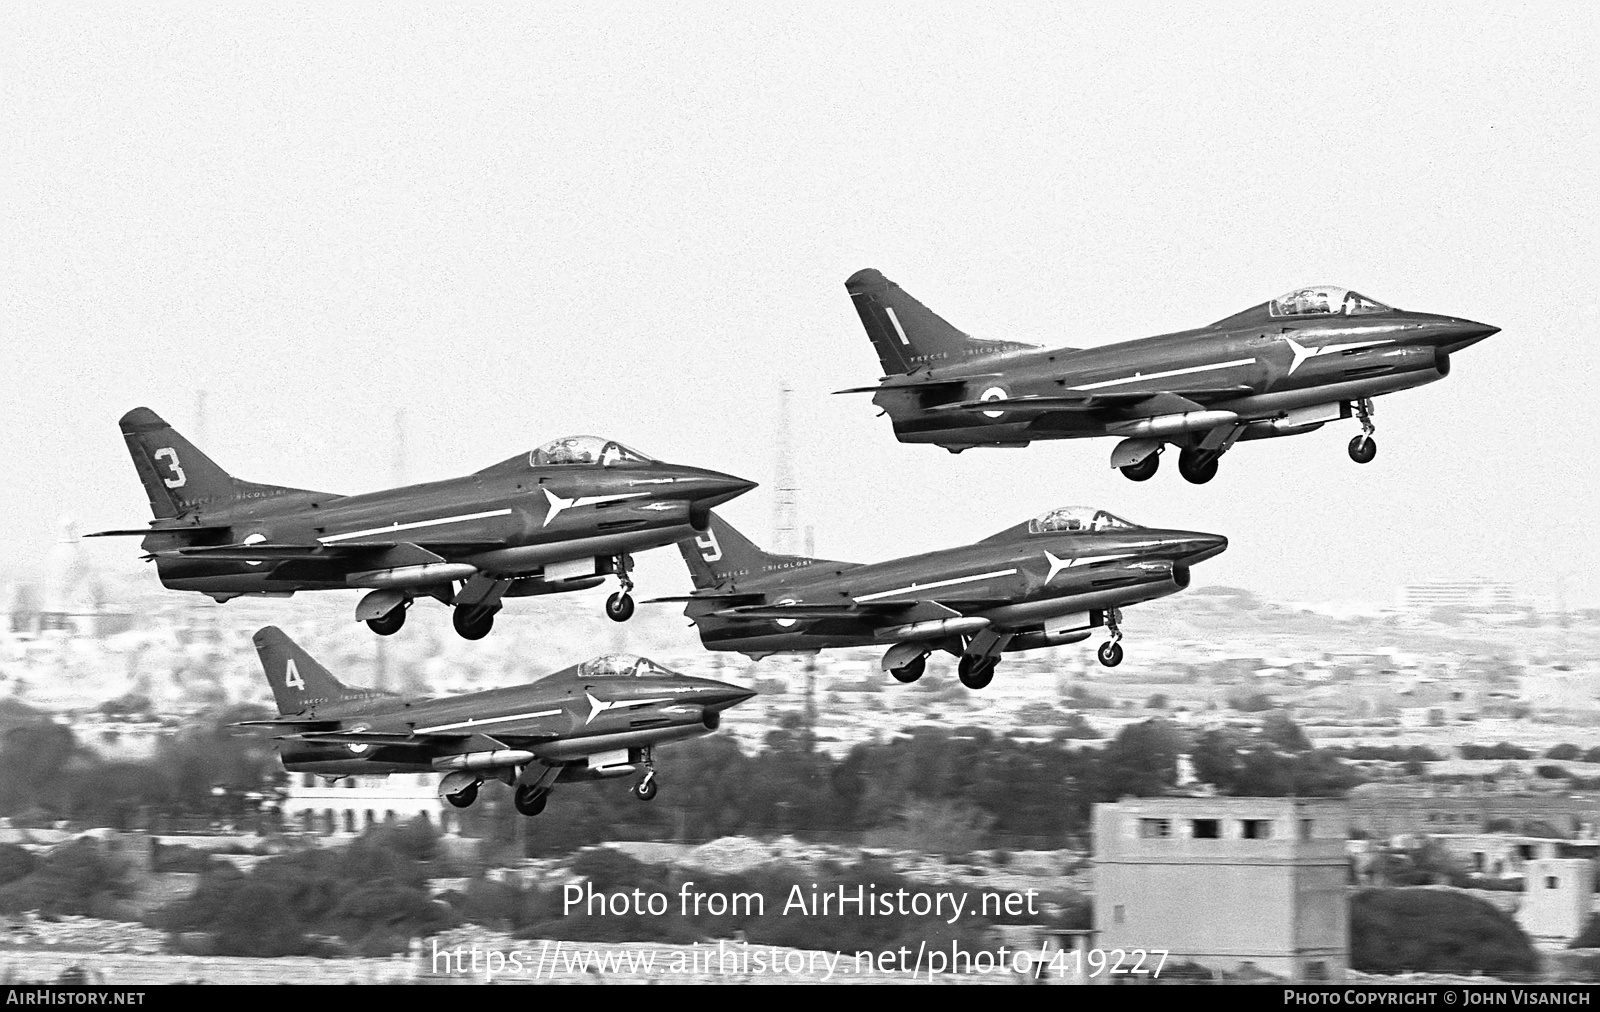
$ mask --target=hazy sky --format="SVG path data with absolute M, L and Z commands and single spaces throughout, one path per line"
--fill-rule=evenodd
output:
M 749 5 L 156 6 L 98 10 L 8 6 L 0 14 L 0 410 L 11 477 L 0 497 L 0 577 L 32 575 L 63 514 L 91 529 L 143 524 L 149 513 L 115 423 L 133 405 L 153 407 L 240 477 L 345 493 L 387 486 L 394 471 L 396 410 L 404 408 L 407 477 L 418 481 L 474 470 L 564 433 L 604 433 L 664 459 L 718 468 L 764 483 L 723 512 L 763 544 L 771 539 L 777 387 L 789 380 L 801 511 L 822 555 L 871 560 L 973 540 L 1061 503 L 1098 504 L 1137 521 L 1226 533 L 1233 548 L 1195 576 L 1287 598 L 1390 598 L 1399 584 L 1428 577 L 1502 577 L 1600 599 L 1597 373 L 1597 19 L 1593 5 L 1319 5 L 1312 16 L 1278 5 L 1124 10 L 1107 6 L 855 4 L 756 13 Z M 1185 484 L 1172 466 L 1142 485 L 1109 470 L 1110 439 L 962 453 L 899 444 L 864 396 L 829 396 L 880 374 L 842 282 L 871 265 L 974 336 L 1085 346 L 1205 324 L 1306 283 L 1343 284 L 1392 305 L 1484 320 L 1504 332 L 1459 356 L 1447 381 L 1377 401 L 1378 460 L 1361 468 L 1344 454 L 1354 422 L 1295 438 L 1240 444 L 1208 486 Z M 644 596 L 688 589 L 674 553 L 656 553 L 641 569 Z M 137 546 L 125 539 L 92 547 L 105 565 L 132 566 Z M 196 392 L 207 393 L 203 432 L 196 432 Z

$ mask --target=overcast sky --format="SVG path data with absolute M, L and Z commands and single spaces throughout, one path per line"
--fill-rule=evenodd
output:
M 722 469 L 764 484 L 723 512 L 760 542 L 770 542 L 778 384 L 789 381 L 801 516 L 825 556 L 868 561 L 970 541 L 1059 504 L 1096 504 L 1140 522 L 1226 533 L 1231 551 L 1196 571 L 1197 584 L 1237 584 L 1277 598 L 1383 600 L 1414 579 L 1488 576 L 1600 600 L 1597 368 L 1597 19 L 1592 5 L 1319 5 L 1312 16 L 1275 4 L 1204 9 L 854 3 L 759 14 L 748 5 L 157 6 L 73 11 L 49 3 L 0 11 L 0 409 L 11 476 L 0 496 L 0 577 L 33 575 L 64 514 L 90 529 L 143 524 L 149 512 L 115 423 L 132 406 L 151 406 L 241 478 L 344 493 L 386 487 L 395 471 L 396 409 L 404 409 L 406 477 L 420 481 L 474 470 L 560 435 L 595 431 L 667 460 Z M 870 265 L 973 335 L 1081 347 L 1205 324 L 1308 283 L 1340 284 L 1403 308 L 1465 316 L 1504 332 L 1457 357 L 1448 380 L 1377 401 L 1378 459 L 1362 468 L 1344 454 L 1356 424 L 1236 447 L 1209 486 L 1189 486 L 1170 468 L 1138 485 L 1109 470 L 1110 439 L 962 453 L 899 444 L 866 397 L 829 395 L 880 375 L 842 281 Z M 673 552 L 642 565 L 644 596 L 689 588 Z M 94 559 L 131 568 L 135 544 L 94 542 Z

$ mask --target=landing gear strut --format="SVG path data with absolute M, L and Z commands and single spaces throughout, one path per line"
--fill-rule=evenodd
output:
M 643 763 L 646 768 L 646 773 L 634 790 L 635 796 L 641 801 L 647 802 L 655 798 L 658 792 L 657 776 L 654 765 L 652 750 L 647 746 L 643 751 Z
M 605 608 L 607 617 L 616 622 L 625 622 L 634 614 L 635 605 L 630 593 L 634 586 L 630 576 L 631 558 L 626 552 L 617 556 L 616 565 L 621 589 L 607 600 Z
M 1100 647 L 1097 653 L 1099 662 L 1105 667 L 1114 667 L 1120 664 L 1124 657 L 1124 651 L 1120 644 L 1122 637 L 1120 629 L 1120 609 L 1110 609 L 1106 612 L 1105 621 L 1111 635 L 1111 639 Z
M 1377 448 L 1373 435 L 1375 428 L 1371 420 L 1373 406 L 1370 397 L 1354 402 L 1354 409 L 1362 424 L 1363 434 L 1355 437 L 1351 441 L 1348 448 L 1349 455 L 1353 461 L 1362 464 L 1370 463 L 1376 456 Z

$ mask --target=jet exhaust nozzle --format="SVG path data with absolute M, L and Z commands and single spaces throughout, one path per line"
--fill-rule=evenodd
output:
M 459 771 L 466 770 L 484 770 L 524 765 L 535 760 L 536 756 L 530 751 L 515 749 L 503 749 L 446 756 L 433 759 L 433 766 L 439 770 Z

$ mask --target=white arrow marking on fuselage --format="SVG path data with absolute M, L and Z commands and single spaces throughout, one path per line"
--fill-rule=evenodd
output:
M 671 701 L 671 697 L 660 697 L 641 699 L 622 699 L 607 701 L 600 701 L 591 694 L 586 692 L 586 697 L 590 705 L 590 712 L 585 721 L 586 726 L 602 712 L 613 708 Z
M 1290 337 L 1285 336 L 1284 340 L 1292 351 L 1293 359 L 1287 374 L 1292 375 L 1308 359 L 1334 353 L 1392 343 L 1394 339 L 1386 339 L 1311 347 L 1303 346 Z
M 558 514 L 567 509 L 646 496 L 650 493 L 642 492 L 617 494 L 598 496 L 584 496 L 568 499 L 557 496 L 547 488 L 543 488 L 544 493 L 549 501 L 550 508 L 541 526 L 547 526 Z
M 1046 581 L 1047 585 L 1052 582 L 1055 576 L 1062 570 L 1104 561 L 1108 561 L 1130 557 L 1134 553 L 1124 553 L 1109 555 L 1078 557 L 1061 559 L 1046 549 L 1045 554 L 1050 566 Z
M 905 587 L 860 596 L 853 599 L 856 603 L 865 603 L 883 598 L 914 591 L 923 591 L 993 578 L 1013 575 L 1018 571 L 1014 568 L 937 581 L 921 584 L 913 583 Z
M 1069 389 L 1075 391 L 1091 391 L 1124 384 L 1165 379 L 1205 372 L 1251 365 L 1256 363 L 1258 359 L 1250 358 L 1212 364 L 1181 368 L 1146 374 L 1138 373 L 1130 376 L 1074 386 Z

